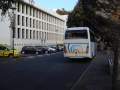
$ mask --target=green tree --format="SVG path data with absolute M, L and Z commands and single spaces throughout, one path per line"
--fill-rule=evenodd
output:
M 69 14 L 67 25 L 69 27 L 74 27 L 77 26 L 75 27 L 83 25 L 83 21 L 85 20 L 85 17 L 82 6 L 81 5 L 79 1 L 76 6 L 75 6 L 73 11 Z
M 12 4 L 16 1 L 18 0 L 0 0 L 0 9 L 2 9 L 2 13 L 0 14 L 4 15 L 9 8 L 11 8 Z
M 2 11 L 1 15 L 5 15 L 5 14 L 8 10 L 9 9 L 11 8 L 13 3 L 18 2 L 23 0 L 0 0 L 0 8 Z M 34 0 L 29 0 L 30 3 L 34 3 Z
M 57 11 L 56 12 L 61 15 L 68 15 L 69 13 L 69 11 L 67 11 L 63 8 L 61 9 L 57 9 Z
M 114 53 L 114 60 L 113 75 L 112 80 L 113 78 L 113 89 L 115 90 L 116 81 L 118 73 L 118 65 L 119 51 L 118 51 L 120 47 L 119 48 L 120 44 L 120 40 L 119 42 L 120 34 L 120 24 L 117 22 L 112 20 L 112 13 L 117 11 L 120 8 L 118 8 L 120 4 L 120 1 L 118 0 L 79 0 L 73 11 L 69 14 L 68 21 L 67 23 L 68 27 L 79 26 L 87 26 L 91 28 L 93 28 L 94 32 L 98 35 L 102 37 L 102 39 L 108 43 L 112 46 L 112 49 Z M 77 14 L 77 18 L 76 16 Z

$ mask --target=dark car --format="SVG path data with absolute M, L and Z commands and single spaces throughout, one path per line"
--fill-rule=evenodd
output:
M 60 47 L 59 50 L 62 51 L 65 49 L 62 47 Z
M 59 52 L 60 51 L 60 47 L 56 45 L 54 45 L 50 47 L 56 49 L 56 52 Z
M 48 48 L 45 46 L 35 46 L 36 48 L 41 50 L 42 54 L 48 53 Z
M 42 49 L 38 48 L 37 48 L 34 46 L 24 46 L 21 51 L 22 54 L 42 54 Z
M 56 45 L 50 45 L 46 46 L 48 47 L 48 53 L 56 53 L 57 51 L 56 47 L 54 46 Z

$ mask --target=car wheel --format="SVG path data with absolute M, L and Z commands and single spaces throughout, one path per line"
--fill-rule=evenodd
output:
M 13 54 L 9 54 L 8 58 L 9 56 L 9 58 L 13 58 Z
M 40 52 L 36 52 L 37 56 L 39 53 Z
M 49 55 L 49 53 L 51 52 L 47 51 Z
M 25 52 L 23 51 L 20 53 L 25 54 Z
M 50 52 L 46 51 L 45 50 L 45 54 L 48 54 Z

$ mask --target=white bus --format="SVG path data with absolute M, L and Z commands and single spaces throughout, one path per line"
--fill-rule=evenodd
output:
M 97 51 L 96 46 L 97 48 L 95 36 L 93 32 L 87 27 L 75 27 L 73 28 L 67 28 L 66 32 L 65 30 L 64 41 L 64 57 L 73 58 L 92 58 L 96 56 L 96 49 Z

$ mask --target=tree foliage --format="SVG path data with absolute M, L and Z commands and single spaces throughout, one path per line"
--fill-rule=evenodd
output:
M 106 42 L 107 42 L 107 44 L 111 46 L 114 53 L 113 69 L 112 80 L 113 86 L 113 90 L 115 90 L 115 88 L 117 84 L 116 85 L 116 80 L 118 73 L 118 60 L 119 56 L 120 42 L 120 23 L 119 23 L 112 19 L 112 16 L 114 12 L 119 11 L 120 1 L 118 0 L 79 0 L 73 11 L 69 14 L 68 20 L 67 25 L 68 23 L 68 27 L 78 26 L 87 26 L 94 29 L 91 30 L 95 30 L 94 31 L 97 35 L 101 36 L 102 40 Z M 78 16 L 76 18 L 76 14 L 80 16 Z M 81 25 L 81 23 L 85 23 L 83 24 Z
M 117 8 L 119 5 L 119 0 L 79 0 L 73 11 L 69 14 L 68 21 L 67 23 L 68 27 L 79 26 L 87 26 L 91 28 L 95 31 L 97 35 L 99 34 L 103 39 L 110 42 L 111 43 L 113 43 L 114 40 L 112 39 L 118 38 L 119 35 L 117 34 L 120 34 L 119 31 L 120 26 L 117 22 L 113 21 L 112 21 L 111 17 L 113 12 L 114 12 L 119 8 Z M 113 32 L 117 32 L 119 33 L 114 33 L 113 35 Z
M 57 9 L 57 11 L 56 12 L 61 15 L 68 15 L 69 13 L 69 11 L 67 11 L 63 8 L 61 9 Z
M 2 9 L 2 15 L 4 15 L 8 9 L 12 7 L 12 3 L 13 3 L 18 0 L 0 0 L 0 9 Z
M 23 0 L 0 0 L 0 8 L 2 11 L 1 15 L 5 15 L 5 14 L 8 10 L 9 9 L 11 8 L 13 3 L 18 2 Z M 30 3 L 34 3 L 34 0 L 29 0 Z
M 84 26 L 88 25 L 88 23 L 93 15 L 94 15 L 94 11 L 93 13 L 94 9 L 89 10 L 87 9 L 92 8 L 90 4 L 88 5 L 88 1 L 87 3 L 88 7 L 84 6 L 87 5 L 82 1 L 84 0 L 79 0 L 76 6 L 75 6 L 73 11 L 69 14 L 68 21 L 67 23 L 68 27 L 79 26 Z M 89 3 L 94 3 L 92 1 L 90 2 Z

